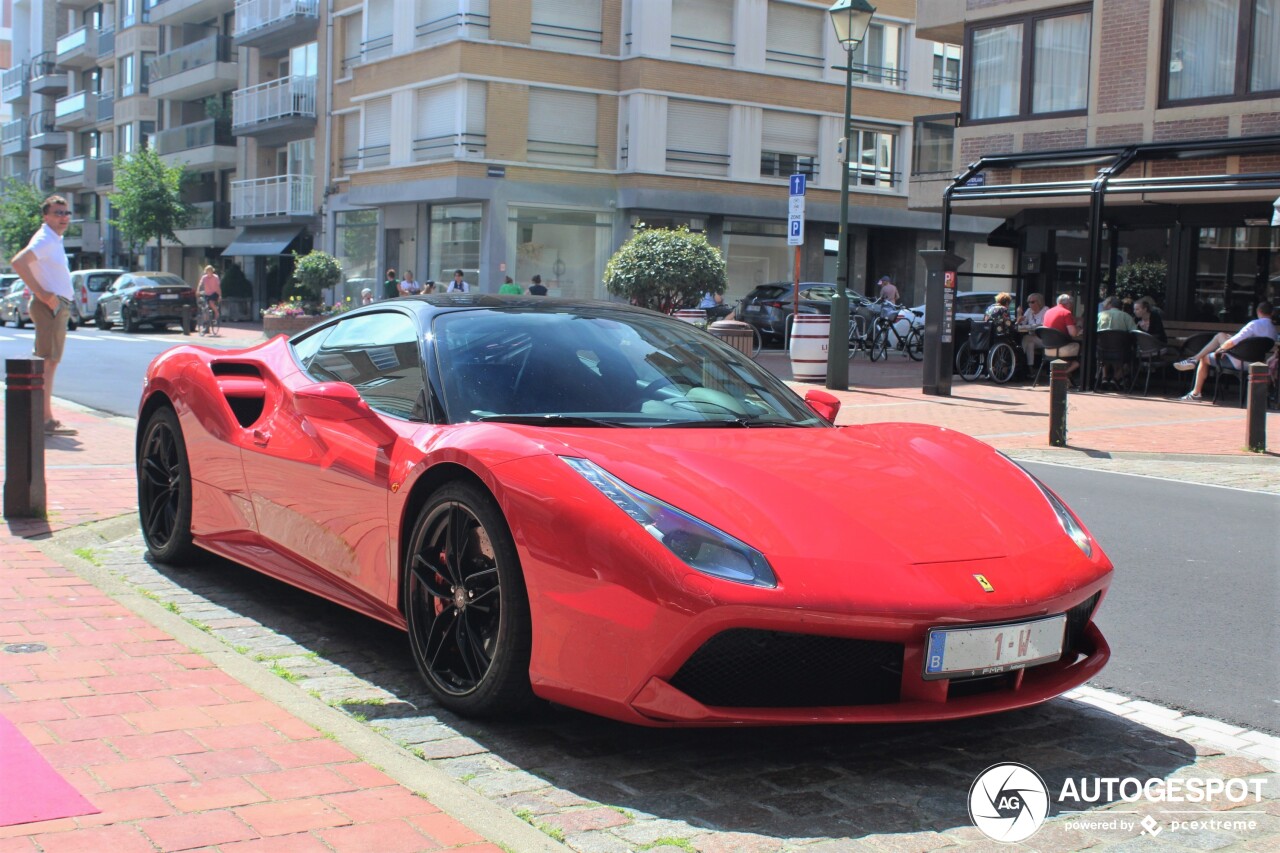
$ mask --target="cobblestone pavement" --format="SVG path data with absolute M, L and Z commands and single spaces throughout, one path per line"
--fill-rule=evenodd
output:
M 121 537 L 119 520 L 112 536 L 75 551 L 243 654 L 366 725 L 577 851 L 600 853 L 631 851 L 737 853 L 1026 849 L 1043 851 L 1183 849 L 1280 850 L 1280 740 L 1090 688 L 1033 709 L 981 719 L 932 725 L 715 730 L 642 729 L 552 707 L 523 722 L 486 725 L 462 720 L 435 706 L 418 679 L 403 634 L 217 558 L 200 567 L 177 568 L 147 563 L 139 534 Z M 1045 827 L 1021 845 L 996 845 L 972 826 L 966 810 L 968 790 L 979 772 L 1001 761 L 1019 761 L 1038 771 L 1053 793 L 1068 779 L 1110 777 L 1189 779 L 1246 777 L 1263 781 L 1262 800 L 1180 805 L 1175 815 L 1154 804 L 1114 801 L 1092 804 L 1082 813 L 1053 813 Z M 1150 815 L 1161 835 L 1143 834 L 1136 822 Z M 1171 820 L 1197 821 L 1173 828 Z
M 1210 457 L 1157 453 L 1104 453 L 1048 448 L 1044 449 L 1011 449 L 1005 451 L 1008 456 L 1023 461 L 1057 464 L 1108 472 L 1153 477 L 1191 483 L 1220 486 L 1272 494 L 1280 494 L 1280 459 L 1273 456 L 1216 456 Z

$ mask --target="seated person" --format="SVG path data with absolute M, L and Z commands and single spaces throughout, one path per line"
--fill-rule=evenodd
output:
M 1057 330 L 1073 338 L 1072 342 L 1064 345 L 1052 351 L 1046 350 L 1046 356 L 1052 358 L 1071 358 L 1079 355 L 1080 349 L 1079 340 L 1081 333 L 1076 321 L 1073 309 L 1074 304 L 1073 299 L 1069 294 L 1060 294 L 1057 298 L 1057 304 L 1045 313 L 1043 326 Z M 1079 360 L 1070 360 L 1067 372 L 1069 378 L 1079 367 Z
M 1002 292 L 997 295 L 993 304 L 987 308 L 984 314 L 984 321 L 991 323 L 993 336 L 1007 336 L 1013 333 L 1015 322 L 1009 310 L 1012 300 L 1012 295 L 1006 292 Z
M 1018 319 L 1018 325 L 1027 329 L 1033 329 L 1042 325 L 1047 309 L 1043 295 L 1039 293 L 1031 293 L 1027 298 L 1027 307 Z M 1022 345 L 1027 364 L 1035 364 L 1037 350 L 1043 349 L 1043 345 L 1037 336 L 1027 333 L 1022 340 Z
M 1149 296 L 1142 296 L 1134 304 L 1134 309 L 1137 327 L 1155 337 L 1163 343 L 1167 343 L 1167 336 L 1163 324 L 1162 314 Z
M 1120 308 L 1120 301 L 1115 295 L 1107 297 L 1103 302 L 1097 318 L 1097 331 L 1104 331 L 1109 330 L 1132 331 L 1137 328 L 1134 318 Z
M 1235 368 L 1242 366 L 1239 361 L 1226 353 L 1242 341 L 1254 337 L 1268 337 L 1274 341 L 1280 334 L 1273 317 L 1273 304 L 1264 300 L 1258 303 L 1256 310 L 1256 319 L 1252 320 L 1233 336 L 1228 336 L 1225 332 L 1216 334 L 1196 355 L 1175 364 L 1175 368 L 1181 371 L 1197 370 L 1193 390 L 1179 399 L 1186 401 L 1198 401 L 1202 399 L 1202 390 L 1208 376 L 1210 366 L 1218 364 L 1218 358 L 1227 358 Z

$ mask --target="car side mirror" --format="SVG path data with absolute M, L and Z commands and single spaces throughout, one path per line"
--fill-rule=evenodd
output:
M 811 389 L 806 394 L 804 399 L 809 408 L 826 421 L 833 424 L 841 407 L 840 399 L 825 391 L 817 389 Z

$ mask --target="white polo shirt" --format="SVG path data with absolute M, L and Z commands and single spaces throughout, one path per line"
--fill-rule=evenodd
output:
M 40 288 L 71 301 L 73 294 L 69 265 L 62 238 L 46 223 L 42 223 L 41 227 L 32 238 L 27 247 L 35 257 L 34 269 Z

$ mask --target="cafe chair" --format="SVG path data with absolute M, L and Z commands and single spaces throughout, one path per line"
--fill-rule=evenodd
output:
M 1230 377 L 1239 383 L 1239 407 L 1245 407 L 1247 397 L 1249 363 L 1256 362 L 1265 363 L 1267 355 L 1276 344 L 1274 339 L 1266 337 L 1254 337 L 1243 340 L 1227 352 L 1239 362 L 1234 362 L 1229 358 L 1218 356 L 1212 361 L 1215 384 L 1213 403 L 1217 402 L 1223 386 L 1223 380 Z
M 1169 347 L 1154 336 L 1141 330 L 1136 330 L 1130 333 L 1134 337 L 1135 353 L 1135 369 L 1129 391 L 1135 390 L 1140 373 L 1144 378 L 1144 387 L 1143 396 L 1147 396 L 1152 373 L 1155 369 L 1160 371 L 1161 388 L 1163 388 L 1168 367 L 1178 358 Z
M 1075 342 L 1069 335 L 1056 329 L 1041 326 L 1036 328 L 1032 331 L 1043 344 L 1043 356 L 1033 381 L 1033 388 L 1037 386 L 1042 372 L 1046 370 L 1051 361 L 1057 358 L 1062 358 L 1067 361 L 1078 360 L 1079 355 L 1067 356 L 1061 356 L 1057 354 L 1059 349 Z
M 1120 377 L 1126 367 L 1133 362 L 1134 339 L 1130 331 L 1109 329 L 1097 332 L 1096 349 L 1097 363 L 1094 380 L 1094 391 L 1101 390 L 1103 385 L 1112 385 L 1117 391 L 1121 389 Z M 1107 379 L 1109 367 L 1111 376 Z

